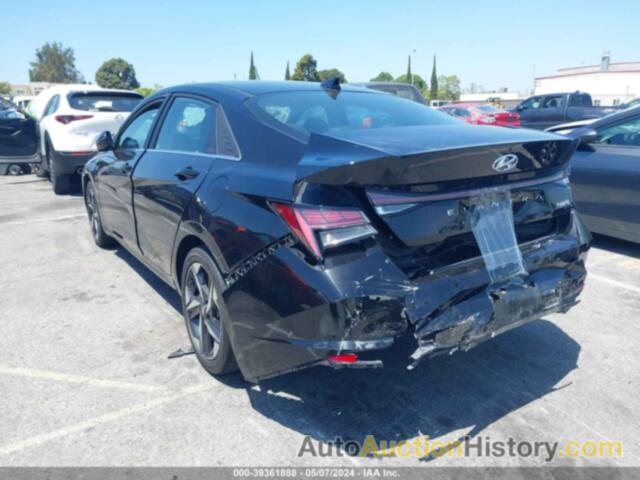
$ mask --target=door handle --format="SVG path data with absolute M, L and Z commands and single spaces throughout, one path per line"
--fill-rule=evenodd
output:
M 182 169 L 181 169 L 174 173 L 174 176 L 178 178 L 179 180 L 183 181 L 195 178 L 201 173 L 195 170 L 191 167 L 187 167 Z

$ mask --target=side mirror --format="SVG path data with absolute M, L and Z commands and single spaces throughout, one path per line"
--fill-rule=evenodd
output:
M 523 111 L 525 109 L 523 105 L 522 104 L 518 104 L 515 108 L 516 111 L 519 112 Z
M 598 132 L 594 129 L 589 128 L 587 129 L 583 129 L 578 132 L 576 132 L 580 142 L 580 145 L 587 145 L 596 141 L 599 137 Z
M 107 131 L 102 131 L 104 132 L 100 133 L 96 140 L 96 147 L 99 152 L 103 152 L 115 149 L 114 148 L 114 143 L 113 138 L 111 132 Z

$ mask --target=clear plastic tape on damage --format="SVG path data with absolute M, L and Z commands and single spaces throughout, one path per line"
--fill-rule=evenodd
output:
M 469 199 L 469 206 L 466 212 L 467 220 L 471 227 L 492 283 L 498 283 L 519 276 L 527 275 L 520 249 L 515 234 L 511 195 L 509 191 L 494 191 Z
M 413 363 L 407 367 L 413 369 L 422 358 L 461 349 L 466 350 L 500 333 L 552 312 L 565 311 L 576 303 L 583 286 L 586 273 L 580 248 L 587 245 L 584 234 L 579 235 L 580 222 L 575 216 L 573 229 L 577 234 L 568 232 L 568 237 L 558 240 L 556 245 L 549 243 L 539 247 L 548 258 L 546 262 L 529 256 L 526 268 L 516 237 L 510 192 L 491 190 L 468 199 L 464 210 L 465 220 L 473 232 L 489 277 L 489 283 L 485 274 L 473 269 L 463 269 L 434 281 L 425 281 L 418 291 L 408 294 L 405 305 L 409 318 L 414 325 L 418 347 L 411 357 Z M 575 243 L 568 249 L 567 243 Z

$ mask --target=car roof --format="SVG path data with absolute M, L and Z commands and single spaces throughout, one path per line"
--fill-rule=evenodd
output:
M 235 94 L 241 96 L 248 97 L 265 94 L 285 92 L 308 91 L 324 91 L 320 82 L 294 81 L 277 81 L 250 80 L 246 81 L 228 81 L 204 83 L 198 83 L 178 85 L 164 89 L 159 92 L 169 93 L 174 92 L 209 94 L 224 93 L 231 95 Z M 357 87 L 346 84 L 342 84 L 341 89 L 345 91 L 356 91 L 376 94 L 379 93 L 365 88 Z
M 416 88 L 416 85 L 409 84 L 402 82 L 388 82 L 381 81 L 377 82 L 363 82 L 351 83 L 348 85 L 364 87 L 375 86 L 390 86 L 399 87 L 412 88 Z
M 632 118 L 640 115 L 640 106 L 633 106 L 633 107 L 613 112 L 609 114 L 602 117 L 597 118 L 591 125 L 595 128 L 602 126 L 611 122 L 615 122 L 621 119 Z
M 49 94 L 62 94 L 72 92 L 85 92 L 102 91 L 115 92 L 134 93 L 138 93 L 132 91 L 120 89 L 104 88 L 97 85 L 89 84 L 65 84 L 63 85 L 55 85 L 48 88 L 44 90 L 41 93 L 47 92 Z

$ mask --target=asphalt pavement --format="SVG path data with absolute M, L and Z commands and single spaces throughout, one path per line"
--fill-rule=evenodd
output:
M 81 195 L 55 196 L 48 182 L 32 175 L 0 178 L 0 466 L 272 466 L 279 465 L 352 466 L 547 465 L 543 456 L 485 456 L 425 458 L 375 458 L 299 455 L 305 436 L 314 446 L 337 438 L 362 440 L 369 434 L 380 440 L 414 441 L 428 435 L 433 441 L 452 442 L 467 436 L 485 441 L 622 442 L 623 458 L 554 458 L 552 465 L 640 465 L 640 246 L 598 237 L 588 259 L 589 278 L 580 304 L 566 315 L 552 315 L 497 337 L 471 351 L 425 361 L 415 371 L 406 371 L 403 345 L 383 353 L 386 366 L 383 370 L 335 370 L 319 367 L 273 379 L 256 386 L 245 383 L 238 374 L 219 378 L 209 377 L 192 355 L 168 360 L 168 354 L 189 344 L 179 307 L 179 296 L 123 249 L 101 250 L 93 244 Z

